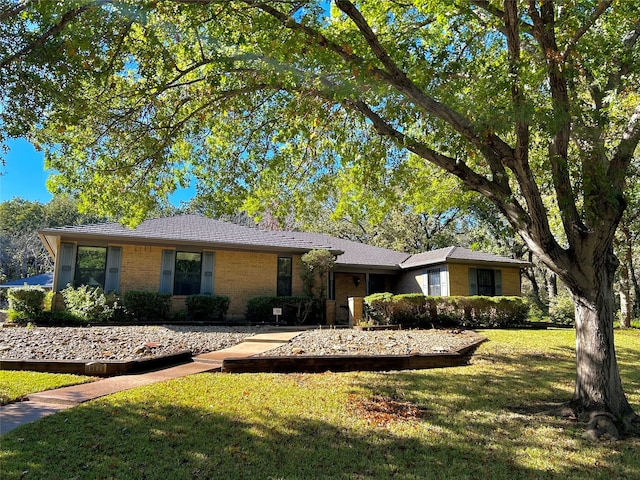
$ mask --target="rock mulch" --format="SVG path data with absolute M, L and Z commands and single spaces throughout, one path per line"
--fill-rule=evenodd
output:
M 135 360 L 171 354 L 186 350 L 197 355 L 227 348 L 240 343 L 248 337 L 264 331 L 264 327 L 183 326 L 168 325 L 164 326 L 107 326 L 53 328 L 49 327 L 17 327 L 0 329 L 0 359 L 58 360 Z M 478 335 L 471 331 L 447 330 L 358 331 L 349 329 L 328 329 L 306 330 L 289 343 L 265 352 L 262 356 L 370 355 L 397 355 L 451 352 L 467 346 L 479 339 Z
M 452 330 L 433 329 L 429 330 L 392 330 L 362 331 L 347 329 L 323 329 L 305 331 L 290 342 L 261 354 L 263 356 L 309 356 L 332 355 L 357 355 L 361 356 L 378 355 L 398 355 L 440 353 L 453 352 L 470 345 L 482 338 L 474 332 L 456 329 Z
M 260 332 L 261 328 L 253 327 L 183 326 L 170 325 L 166 326 L 107 326 L 77 327 L 16 327 L 0 329 L 0 358 L 9 359 L 54 360 L 135 360 L 171 354 L 186 350 L 195 355 L 206 353 L 230 347 L 241 342 L 247 337 Z

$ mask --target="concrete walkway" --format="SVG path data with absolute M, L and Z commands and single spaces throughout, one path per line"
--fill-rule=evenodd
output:
M 156 371 L 141 374 L 116 376 L 88 383 L 66 387 L 28 395 L 28 401 L 14 403 L 0 407 L 0 436 L 20 426 L 57 412 L 99 397 L 134 388 L 198 373 L 220 371 L 224 360 L 228 358 L 248 357 L 265 352 L 290 341 L 302 331 L 275 331 L 263 333 L 246 338 L 242 343 L 225 349 L 192 357 L 193 362 Z

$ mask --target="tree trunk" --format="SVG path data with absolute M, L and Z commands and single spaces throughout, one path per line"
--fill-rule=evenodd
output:
M 599 437 L 604 434 L 616 438 L 621 433 L 638 433 L 638 419 L 630 405 L 623 390 L 615 353 L 614 338 L 614 297 L 613 280 L 615 267 L 592 267 L 588 269 L 582 264 L 582 272 L 590 270 L 595 281 L 591 290 L 579 292 L 577 287 L 568 286 L 575 305 L 576 319 L 576 350 L 577 372 L 575 390 L 572 403 L 578 414 L 589 414 L 591 419 L 588 429 L 589 436 Z

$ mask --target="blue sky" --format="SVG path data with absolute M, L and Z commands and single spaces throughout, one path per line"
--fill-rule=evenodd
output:
M 2 169 L 3 175 L 0 176 L 0 203 L 18 197 L 31 201 L 38 201 L 45 204 L 52 199 L 52 195 L 47 191 L 46 183 L 49 173 L 44 170 L 44 152 L 38 152 L 31 143 L 24 139 L 15 139 L 7 142 L 10 150 L 6 155 L 6 166 Z M 190 200 L 194 193 L 194 189 L 185 189 L 174 194 L 171 199 L 176 206 L 181 202 Z
M 3 174 L 0 178 L 0 201 L 6 201 L 16 197 L 20 197 L 28 200 L 46 203 L 53 197 L 48 191 L 45 184 L 48 176 L 44 169 L 44 157 L 43 152 L 37 152 L 31 143 L 23 139 L 17 139 L 8 141 L 9 151 L 6 155 L 6 165 L 3 169 Z

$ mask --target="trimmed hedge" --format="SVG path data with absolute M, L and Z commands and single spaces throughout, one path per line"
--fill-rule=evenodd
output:
M 253 323 L 269 322 L 274 321 L 273 308 L 281 308 L 283 313 L 278 320 L 289 325 L 317 324 L 322 322 L 323 317 L 322 300 L 310 297 L 300 296 L 278 297 L 266 296 L 268 297 L 257 297 L 249 300 L 247 304 L 246 320 Z
M 143 322 L 161 320 L 165 320 L 169 318 L 171 307 L 171 294 L 145 291 L 127 291 L 124 296 L 124 301 L 127 312 L 137 320 Z
M 523 297 L 485 297 L 481 296 L 465 297 L 431 297 L 420 294 L 405 294 L 401 295 L 383 294 L 376 294 L 364 298 L 365 310 L 365 320 L 382 324 L 399 324 L 407 328 L 425 328 L 449 326 L 472 327 L 511 327 L 525 324 L 529 310 L 529 303 Z
M 188 317 L 195 321 L 222 321 L 229 308 L 230 301 L 229 297 L 223 296 L 199 295 L 192 295 L 187 297 L 185 301 L 187 310 Z

